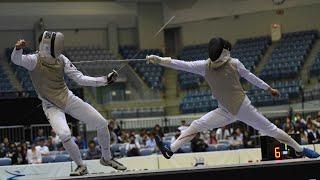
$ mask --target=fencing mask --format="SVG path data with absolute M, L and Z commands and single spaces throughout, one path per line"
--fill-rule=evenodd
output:
M 231 46 L 230 42 L 227 41 L 222 38 L 218 37 L 214 37 L 216 38 L 212 38 L 209 42 L 208 48 L 209 58 L 213 61 L 217 60 L 219 58 L 223 51 L 223 49 L 225 49 L 229 51 L 231 50 Z
M 45 31 L 42 35 L 42 37 L 41 41 L 39 45 L 39 51 L 42 56 L 47 57 L 57 58 L 62 54 L 64 47 L 64 35 L 60 32 L 55 32 Z

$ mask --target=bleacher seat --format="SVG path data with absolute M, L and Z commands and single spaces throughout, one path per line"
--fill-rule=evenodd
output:
M 320 50 L 317 54 L 317 55 L 313 64 L 310 69 L 310 75 L 313 76 L 319 76 L 320 74 Z
M 296 78 L 298 75 L 310 50 L 312 47 L 314 42 L 318 35 L 317 31 L 311 30 L 313 31 L 306 31 L 296 32 L 284 34 L 280 41 L 278 43 L 271 55 L 271 56 L 268 60 L 267 64 L 263 68 L 260 77 L 265 80 L 274 80 L 282 78 Z
M 164 108 L 162 107 L 155 107 L 151 108 L 125 108 L 115 109 L 111 111 L 111 116 L 115 118 L 128 118 L 145 117 L 160 116 L 164 116 Z
M 184 47 L 178 56 L 178 59 L 186 61 L 204 60 L 208 58 L 208 49 L 207 44 L 202 44 L 198 45 L 193 45 Z M 198 88 L 200 84 L 204 81 L 204 78 L 199 75 L 194 74 L 182 71 L 179 71 L 178 78 L 179 83 L 180 85 L 180 89 L 185 90 Z
M 55 158 L 55 162 L 65 162 L 70 161 L 70 156 L 68 155 L 57 154 Z
M 236 42 L 231 51 L 231 56 L 235 58 L 237 58 L 243 63 L 245 67 L 251 71 L 254 71 L 255 67 L 260 61 L 262 56 L 266 51 L 268 47 L 271 43 L 271 40 L 269 36 L 264 36 L 262 37 L 258 37 L 245 39 L 241 39 Z
M 163 90 L 164 86 L 162 80 L 162 76 L 164 72 L 164 68 L 163 67 L 151 64 L 147 64 L 146 62 L 131 62 L 129 63 L 132 67 L 142 78 L 148 85 L 151 89 L 158 90 Z M 163 56 L 163 54 L 160 50 L 156 49 L 146 49 L 139 51 L 137 47 L 133 46 L 123 46 L 119 48 L 119 50 L 120 54 L 126 59 L 133 59 L 131 58 L 138 59 L 143 59 L 148 55 L 155 54 L 153 55 Z
M 216 151 L 217 149 L 215 145 L 208 145 L 207 149 L 206 150 L 207 152 Z
M 218 151 L 222 151 L 230 149 L 228 148 L 230 147 L 226 144 L 218 144 L 215 146 L 217 146 L 216 150 Z
M 218 102 L 212 98 L 212 95 L 211 90 L 207 89 L 209 90 L 193 90 L 191 91 L 185 96 L 180 104 L 180 109 L 182 113 L 193 113 L 204 112 L 208 112 L 218 107 Z
M 153 153 L 153 149 L 147 148 L 142 148 L 144 149 L 140 149 L 140 155 L 142 156 L 146 156 L 154 154 Z
M 12 164 L 12 162 L 10 158 L 0 158 L 0 166 L 8 166 Z
M 42 159 L 42 163 L 50 163 L 54 162 L 54 158 L 51 156 L 43 156 Z

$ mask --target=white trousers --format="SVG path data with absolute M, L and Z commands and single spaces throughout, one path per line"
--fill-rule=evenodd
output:
M 277 127 L 261 114 L 255 107 L 251 105 L 251 101 L 249 100 L 247 96 L 246 96 L 241 106 L 237 115 L 233 115 L 225 109 L 220 107 L 212 111 L 211 111 L 203 116 L 198 120 L 193 121 L 192 124 L 199 132 L 211 129 L 222 127 L 234 122 L 237 120 L 241 121 L 250 126 L 258 130 L 264 134 L 268 134 L 269 135 L 273 133 L 277 128 Z
M 54 105 L 53 105 L 45 100 L 44 99 L 42 105 L 46 116 L 50 124 L 54 130 L 62 139 L 63 141 L 63 137 L 70 136 L 71 132 L 66 120 L 65 113 L 66 113 L 79 120 L 87 124 L 92 124 L 97 129 L 102 128 L 106 128 L 108 125 L 107 120 L 95 109 L 89 104 L 85 102 L 81 99 L 76 96 L 70 91 L 69 90 L 68 100 L 67 104 L 65 108 L 66 109 L 61 109 Z
M 213 129 L 225 126 L 238 120 L 239 120 L 261 132 L 264 134 L 275 138 L 281 142 L 287 144 L 292 147 L 297 151 L 300 152 L 303 150 L 302 147 L 287 134 L 285 132 L 278 128 L 266 118 L 259 112 L 258 112 L 256 108 L 251 105 L 251 101 L 246 96 L 237 114 L 235 116 L 222 107 L 220 107 L 208 113 L 203 116 L 198 120 L 193 121 L 191 125 L 187 129 L 183 131 L 179 137 L 171 146 L 171 150 L 174 152 L 178 150 L 185 142 L 190 141 L 194 137 L 197 132 L 201 132 L 206 130 Z

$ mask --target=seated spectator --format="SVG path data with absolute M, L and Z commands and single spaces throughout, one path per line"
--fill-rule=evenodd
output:
M 278 128 L 279 128 L 283 127 L 281 125 L 281 121 L 278 119 L 276 119 L 274 123 Z
M 52 128 L 50 136 L 52 139 L 52 143 L 55 147 L 56 146 L 60 143 L 61 143 L 61 140 L 58 135 L 57 136 L 55 132 Z
M 152 132 L 149 137 L 147 141 L 146 142 L 146 147 L 149 148 L 155 149 L 156 147 L 155 137 L 155 133 L 153 132 Z
M 156 124 L 154 127 L 153 131 L 155 132 L 155 135 L 157 135 L 161 137 L 161 138 L 164 137 L 164 133 L 163 133 L 162 129 L 159 124 Z
M 16 143 L 10 143 L 9 147 L 9 151 L 8 151 L 6 156 L 10 158 L 11 158 L 12 163 L 13 165 L 17 165 L 18 163 L 18 155 L 17 148 L 15 144 Z
M 117 119 L 111 119 L 109 123 L 112 122 L 113 122 L 113 132 L 118 136 L 122 135 L 121 134 L 121 129 L 118 123 L 119 122 L 115 120 Z
M 306 121 L 302 118 L 301 117 L 298 112 L 295 118 L 294 128 L 295 132 L 298 132 L 301 128 L 305 130 L 306 128 Z
M 192 152 L 205 152 L 205 151 L 208 146 L 204 141 L 204 140 L 200 138 L 200 133 L 197 133 L 195 137 L 193 138 L 191 142 L 191 146 Z
M 46 140 L 48 138 L 44 136 L 44 130 L 42 129 L 38 129 L 37 135 L 34 140 L 35 144 L 36 143 L 40 140 L 42 139 Z
M 140 130 L 139 136 L 136 137 L 136 138 L 139 143 L 139 144 L 144 145 L 146 145 L 147 135 L 147 130 L 143 128 Z
M 118 142 L 118 137 L 114 131 L 114 121 L 110 121 L 108 125 L 108 127 L 110 135 L 110 143 L 111 145 L 119 143 Z
M 320 137 L 320 135 L 315 124 L 311 124 L 309 127 L 308 131 L 307 129 L 308 133 L 308 143 L 310 144 L 314 144 L 319 143 Z
M 136 156 L 140 156 L 140 151 L 139 153 L 140 145 L 138 142 L 139 141 L 136 141 L 135 137 L 132 133 L 129 138 L 130 140 L 128 144 L 127 142 L 126 148 L 127 156 L 129 157 Z
M 298 133 L 300 134 L 301 142 L 302 145 L 304 145 L 308 144 L 308 134 L 305 130 L 301 128 L 302 129 L 299 129 Z
M 9 144 L 10 146 L 9 140 L 6 136 L 3 140 L 3 143 L 1 143 L 0 149 L 1 147 L 0 152 L 0 157 L 5 157 L 7 154 L 9 150 Z
M 285 123 L 282 125 L 282 129 L 286 132 L 288 133 L 289 130 L 292 130 L 290 129 L 294 127 L 294 123 L 292 121 L 290 117 L 287 117 Z
M 40 151 L 37 149 L 35 144 L 32 144 L 32 148 L 30 149 L 28 149 L 27 154 L 27 159 L 29 164 L 38 164 L 42 162 L 42 157 Z
M 228 139 L 230 136 L 230 132 L 225 125 L 224 127 L 218 128 L 216 132 L 216 138 L 218 141 L 221 140 L 228 140 Z
M 248 131 L 244 131 L 243 140 L 243 144 L 245 148 L 253 148 L 254 146 L 254 142 L 252 138 L 251 137 L 250 133 Z
M 81 137 L 83 136 L 79 135 L 77 136 L 75 141 L 79 148 L 80 149 L 87 149 L 87 143 L 85 139 Z
M 243 147 L 243 135 L 240 129 L 241 128 L 236 128 L 236 129 L 233 133 L 231 137 L 229 138 L 230 144 L 232 149 L 238 149 Z
M 47 144 L 47 148 L 48 146 L 49 151 L 56 151 L 57 149 L 57 147 L 54 143 L 53 145 L 53 141 L 51 135 L 48 139 Z
M 17 147 L 17 164 L 25 164 L 29 163 L 27 161 L 26 155 L 27 157 L 27 150 L 23 148 L 25 147 L 22 146 L 22 144 L 19 144 Z
M 215 132 L 214 130 L 210 132 L 210 135 L 208 140 L 207 141 L 208 146 L 209 145 L 213 145 L 218 143 L 217 139 L 216 138 L 216 130 Z
M 100 152 L 99 148 L 96 147 L 96 143 L 94 141 L 90 141 L 88 145 L 88 149 L 86 157 L 87 160 L 98 159 L 100 159 L 101 155 L 101 150 Z
M 48 156 L 49 154 L 49 149 L 45 144 L 45 139 L 39 139 L 38 142 L 38 146 L 36 148 L 38 149 L 42 156 Z

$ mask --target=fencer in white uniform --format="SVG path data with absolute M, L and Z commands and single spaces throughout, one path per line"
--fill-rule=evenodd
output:
M 260 113 L 255 107 L 251 105 L 251 102 L 244 92 L 239 79 L 242 77 L 252 84 L 262 89 L 269 91 L 272 96 L 278 96 L 279 92 L 271 87 L 262 80 L 253 74 L 237 59 L 230 57 L 231 44 L 227 41 L 221 38 L 212 38 L 209 43 L 208 50 L 209 58 L 206 60 L 193 61 L 189 62 L 171 59 L 170 57 L 162 57 L 151 55 L 146 57 L 147 62 L 160 65 L 178 70 L 185 71 L 203 76 L 211 88 L 213 96 L 218 102 L 218 108 L 215 109 L 206 114 L 199 119 L 192 122 L 188 128 L 182 132 L 178 139 L 168 147 L 163 144 L 160 137 L 156 138 L 157 145 L 164 157 L 168 159 L 186 142 L 192 140 L 195 135 L 199 132 L 224 126 L 239 120 L 251 126 L 264 134 L 275 138 L 281 142 L 287 144 L 303 155 L 311 158 L 315 158 L 319 157 L 319 154 L 312 150 L 301 146 L 287 134 L 282 130 L 278 128 Z
M 86 165 L 83 163 L 79 149 L 72 137 L 71 132 L 66 120 L 65 113 L 87 124 L 91 124 L 96 128 L 98 141 L 101 148 L 102 156 L 100 160 L 101 165 L 110 166 L 118 170 L 125 170 L 126 167 L 112 158 L 110 150 L 110 134 L 108 128 L 108 122 L 100 113 L 89 104 L 84 101 L 73 94 L 67 87 L 63 76 L 66 75 L 72 79 L 78 84 L 84 86 L 102 86 L 109 85 L 116 81 L 118 75 L 116 71 L 109 73 L 108 76 L 96 77 L 92 77 L 84 75 L 71 63 L 69 59 L 62 54 L 64 47 L 64 35 L 59 32 L 53 32 L 45 31 L 39 38 L 39 51 L 34 54 L 22 55 L 23 49 L 26 45 L 25 40 L 19 40 L 16 44 L 14 49 L 11 55 L 11 59 L 14 64 L 21 66 L 28 70 L 34 87 L 39 97 L 42 101 L 42 106 L 46 116 L 53 129 L 60 137 L 64 147 L 69 154 L 71 158 L 78 166 L 70 175 L 75 176 L 84 175 L 88 173 Z

